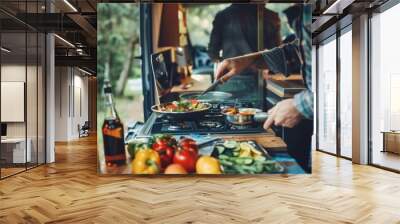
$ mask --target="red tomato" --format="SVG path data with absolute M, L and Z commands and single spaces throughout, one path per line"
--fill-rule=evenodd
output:
M 171 163 L 174 156 L 175 149 L 174 148 L 169 146 L 166 144 L 154 143 L 152 149 L 156 151 L 159 155 L 160 156 L 161 164 L 162 169 L 166 168 Z
M 184 150 L 190 151 L 196 154 L 197 156 L 198 152 L 198 147 L 196 143 L 193 139 L 188 138 L 184 138 L 179 141 L 179 147 L 183 149 Z
M 166 105 L 167 110 L 168 109 L 172 109 L 173 110 L 177 108 L 177 105 L 173 104 L 170 104 Z
M 195 153 L 191 151 L 180 149 L 176 151 L 173 159 L 173 163 L 179 164 L 183 166 L 188 172 L 194 172 L 195 170 L 196 163 L 197 159 L 197 153 Z
M 152 137 L 149 142 L 151 146 L 155 143 L 157 143 L 161 145 L 167 145 L 172 147 L 176 147 L 177 146 L 177 142 L 175 138 L 174 138 L 170 135 L 156 135 Z
M 184 137 L 185 138 L 180 139 L 179 143 L 182 144 L 195 144 L 196 146 L 196 143 L 193 139 Z

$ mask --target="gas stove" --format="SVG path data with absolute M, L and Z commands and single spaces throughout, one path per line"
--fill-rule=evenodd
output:
M 165 116 L 156 117 L 152 125 L 151 124 L 150 134 L 164 133 L 175 134 L 177 135 L 182 134 L 188 134 L 192 133 L 201 134 L 238 134 L 261 133 L 266 131 L 262 128 L 262 123 L 258 123 L 249 125 L 235 125 L 231 124 L 225 120 L 225 116 L 221 114 L 221 110 L 225 107 L 230 106 L 234 106 L 234 103 L 212 103 L 212 108 L 203 116 L 197 119 L 185 120 L 175 120 Z M 235 105 L 238 107 L 250 107 L 254 106 L 250 103 L 240 103 Z

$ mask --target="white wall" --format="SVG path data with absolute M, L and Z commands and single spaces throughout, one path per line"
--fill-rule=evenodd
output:
M 83 125 L 85 121 L 88 121 L 88 78 L 81 72 L 78 69 L 70 67 L 56 67 L 56 80 L 55 87 L 56 85 L 55 98 L 55 123 L 56 127 L 55 138 L 56 141 L 67 141 L 79 138 L 78 125 Z
M 26 82 L 25 77 L 27 70 L 28 72 L 29 86 L 36 86 L 36 80 L 31 80 L 31 74 L 36 74 L 36 67 L 32 66 L 25 67 L 25 65 L 11 64 L 6 64 L 1 66 L 1 81 L 8 82 Z M 7 137 L 25 137 L 25 122 L 7 122 Z M 36 98 L 36 88 L 27 88 L 27 106 L 30 106 L 36 108 L 37 99 Z M 27 114 L 28 123 L 34 121 L 34 124 L 27 125 L 29 130 L 30 126 L 36 130 L 36 123 L 37 117 L 36 113 L 28 113 Z M 1 110 L 7 110 L 7 108 L 1 108 Z M 34 104 L 30 105 L 33 101 Z M 32 111 L 28 109 L 28 112 Z M 29 134 L 28 132 L 28 137 L 30 137 Z M 32 126 L 35 124 L 35 127 Z
M 66 141 L 68 138 L 68 118 L 69 114 L 68 109 L 69 105 L 68 104 L 69 97 L 68 95 L 69 89 L 68 91 L 70 81 L 69 80 L 68 71 L 69 71 L 67 67 L 56 67 L 55 70 L 55 114 L 54 112 L 55 118 L 55 141 Z

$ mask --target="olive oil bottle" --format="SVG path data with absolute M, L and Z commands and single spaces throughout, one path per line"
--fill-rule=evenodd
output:
M 112 93 L 111 83 L 106 79 L 104 87 L 105 100 L 107 111 L 102 128 L 104 147 L 105 161 L 107 166 L 115 166 L 122 165 L 126 164 L 126 160 L 124 138 L 124 130 L 122 122 L 121 122 L 114 105 Z

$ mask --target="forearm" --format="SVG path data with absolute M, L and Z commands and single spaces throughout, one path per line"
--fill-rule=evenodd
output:
M 267 51 L 265 50 L 266 51 L 261 51 L 247 54 L 231 58 L 229 59 L 236 60 L 244 60 L 249 61 L 249 67 L 253 67 L 259 69 L 267 69 L 267 65 L 264 60 L 263 58 L 263 54 Z
M 249 61 L 248 65 L 258 69 L 267 69 L 275 73 L 282 73 L 286 75 L 299 72 L 302 63 L 299 50 L 295 42 L 283 45 L 279 47 L 274 48 L 270 50 L 265 50 L 257 52 L 251 53 L 236 57 L 230 59 L 236 60 L 234 59 Z

